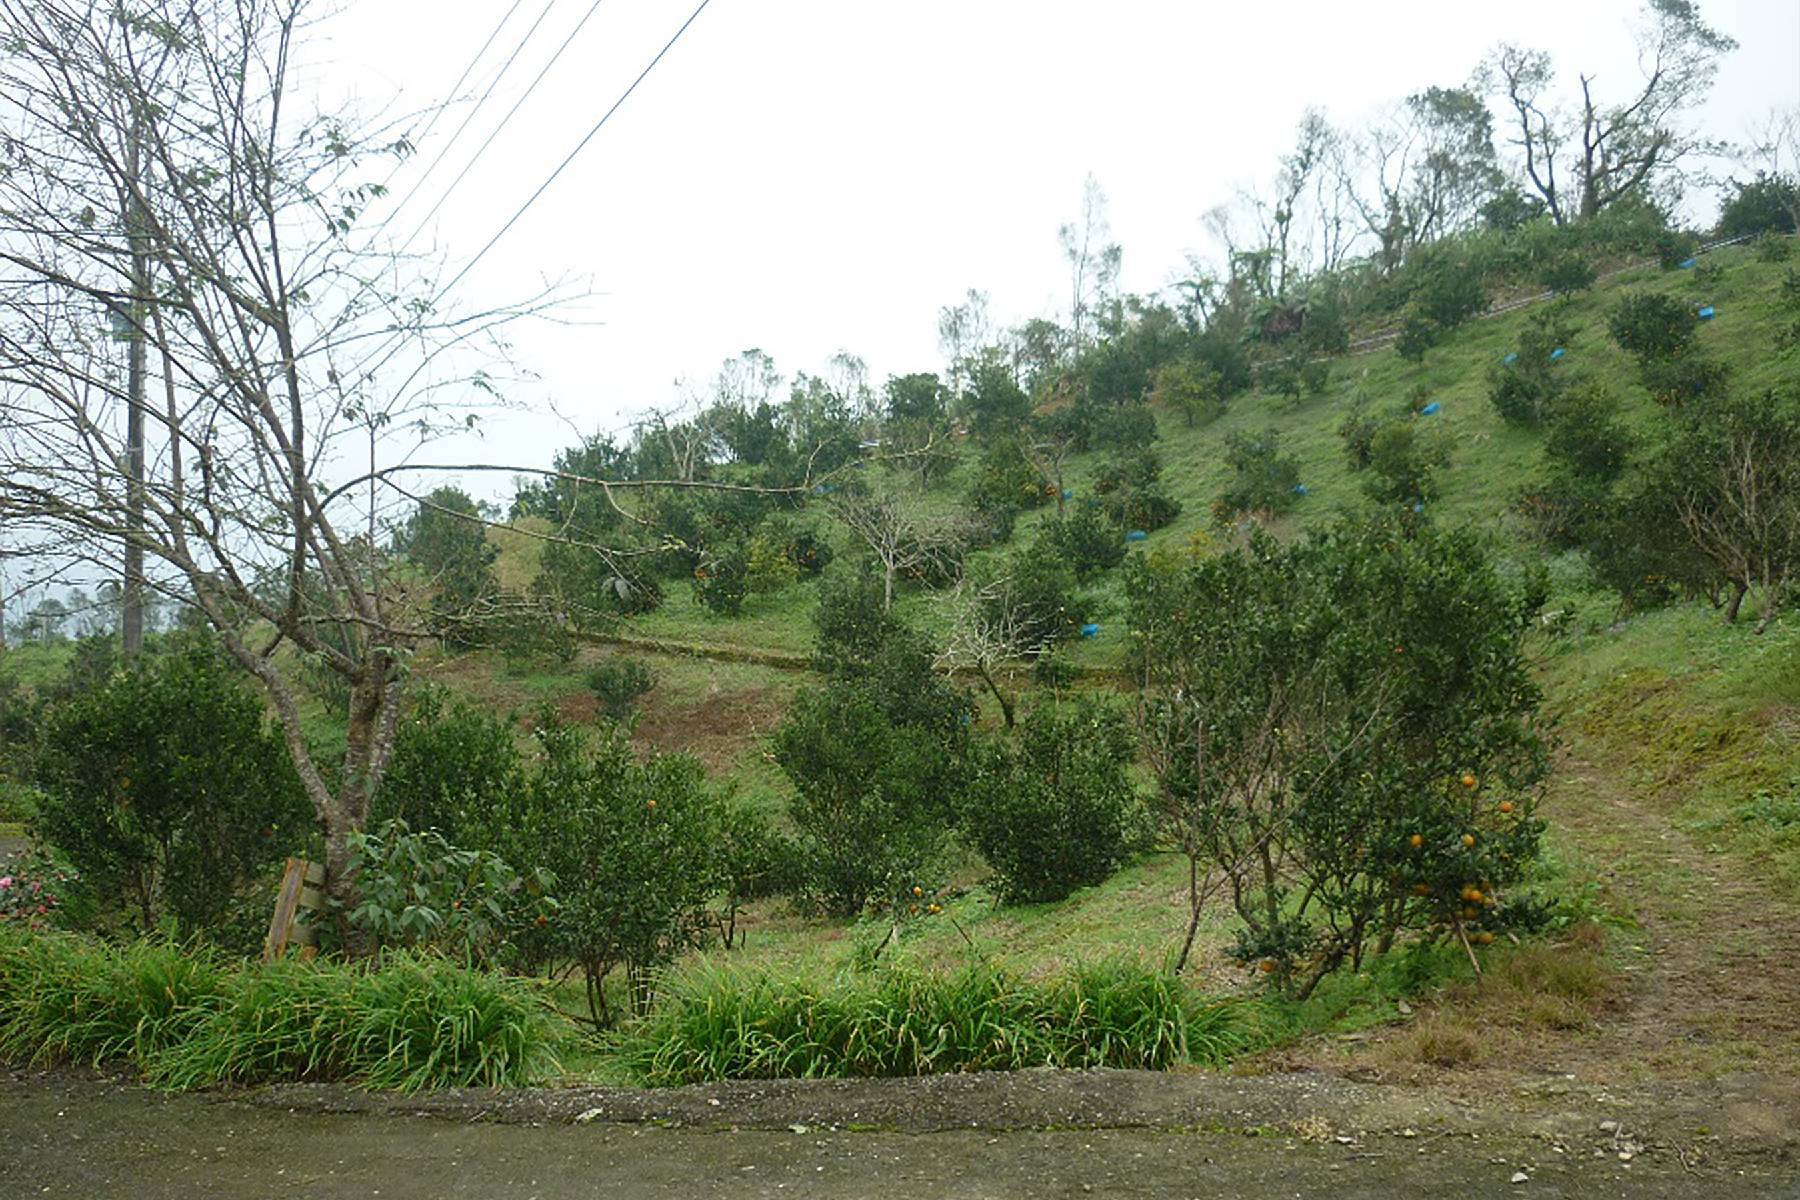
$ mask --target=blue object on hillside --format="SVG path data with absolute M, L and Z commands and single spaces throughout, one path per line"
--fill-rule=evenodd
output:
M 966 712 L 960 715 L 960 723 L 965 726 L 972 725 L 972 715 Z
M 1554 349 L 1549 353 L 1548 357 L 1550 361 L 1557 361 L 1564 357 L 1566 349 L 1559 347 Z
M 1070 489 L 1064 488 L 1061 492 L 1061 499 L 1065 501 L 1071 499 L 1073 494 Z
M 1301 496 L 1305 496 L 1309 494 L 1309 488 L 1303 483 L 1297 483 L 1293 489 L 1294 493 Z
M 1080 631 L 1080 635 L 1084 638 L 1092 638 L 1098 636 L 1101 627 L 1095 623 L 1089 623 L 1081 626 Z
M 1416 514 L 1422 513 L 1424 504 L 1416 502 L 1412 507 L 1412 512 Z
M 1703 320 L 1709 320 L 1713 319 L 1715 315 L 1715 309 L 1711 306 L 1705 306 L 1698 309 L 1697 314 L 1698 319 Z
M 1420 411 L 1420 416 L 1432 415 L 1436 414 L 1440 409 L 1440 402 L 1434 401 L 1425 406 Z
M 1678 264 L 1679 269 L 1686 270 L 1695 268 L 1697 264 L 1697 259 L 1693 258 L 1689 258 L 1682 261 Z
M 1130 530 L 1125 534 L 1127 542 L 1141 542 L 1147 539 L 1147 532 L 1142 530 Z
M 1517 362 L 1518 356 L 1517 352 L 1509 352 L 1503 357 L 1502 361 L 1503 365 L 1508 366 L 1514 365 Z

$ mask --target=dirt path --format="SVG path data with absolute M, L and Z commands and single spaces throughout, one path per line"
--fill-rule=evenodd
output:
M 1563 763 L 1548 799 L 1548 815 L 1568 836 L 1635 924 L 1625 930 L 1624 1001 L 1594 1033 L 1561 1052 L 1589 1078 L 1705 1077 L 1733 1071 L 1762 1071 L 1800 1078 L 1800 908 L 1733 860 L 1707 851 L 1692 833 L 1673 821 L 1656 801 L 1627 782 L 1627 771 L 1573 757 Z

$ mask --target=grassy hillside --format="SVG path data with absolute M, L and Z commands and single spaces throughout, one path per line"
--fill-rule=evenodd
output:
M 1592 587 L 1576 555 L 1552 560 L 1555 604 L 1576 617 L 1561 636 L 1545 635 L 1534 648 L 1564 743 L 1564 776 L 1552 791 L 1573 820 L 1552 823 L 1550 864 L 1538 887 L 1572 907 L 1632 926 L 1631 885 L 1659 886 L 1654 862 L 1624 880 L 1608 858 L 1618 848 L 1581 819 L 1582 792 L 1568 764 L 1579 763 L 1638 795 L 1668 832 L 1792 897 L 1800 894 L 1800 627 L 1789 618 L 1758 637 L 1745 627 L 1727 628 L 1702 604 L 1621 618 L 1615 598 Z M 1538 556 L 1510 507 L 1541 461 L 1540 433 L 1503 425 L 1487 400 L 1489 371 L 1509 352 L 1536 305 L 1470 323 L 1414 364 L 1389 349 L 1334 360 L 1327 388 L 1296 402 L 1258 390 L 1236 397 L 1224 418 L 1193 428 L 1173 413 L 1158 413 L 1164 481 L 1185 509 L 1176 524 L 1150 535 L 1145 550 L 1224 535 L 1211 527 L 1210 507 L 1229 477 L 1222 450 L 1228 434 L 1274 428 L 1298 462 L 1309 493 L 1276 527 L 1287 533 L 1366 505 L 1337 430 L 1359 403 L 1388 411 L 1416 392 L 1441 406 L 1431 417 L 1453 446 L 1432 516 L 1487 531 L 1506 560 Z M 511 708 L 549 699 L 573 717 L 592 711 L 580 679 L 587 665 L 610 653 L 641 656 L 660 673 L 635 737 L 644 748 L 693 750 L 713 772 L 777 811 L 787 785 L 768 760 L 763 739 L 808 674 L 756 662 L 723 662 L 660 652 L 644 640 L 736 651 L 804 655 L 811 645 L 815 588 L 798 584 L 774 596 L 753 596 L 740 619 L 713 617 L 677 585 L 660 611 L 623 623 L 620 644 L 587 647 L 570 666 L 511 676 L 485 654 L 430 661 L 425 674 Z M 1074 959 L 1121 953 L 1160 960 L 1178 941 L 1184 916 L 1185 860 L 1163 852 L 1062 904 L 1000 908 L 984 887 L 978 860 L 957 864 L 940 914 L 886 945 L 887 927 L 802 919 L 780 904 L 757 905 L 747 914 L 748 942 L 732 960 L 826 976 L 879 952 L 892 959 L 939 964 L 977 953 L 1043 972 Z M 1606 313 L 1628 289 L 1667 291 L 1719 314 L 1699 331 L 1704 348 L 1734 368 L 1734 387 L 1755 390 L 1800 380 L 1800 349 L 1776 350 L 1773 339 L 1783 265 L 1762 261 L 1748 248 L 1728 248 L 1708 257 L 1698 272 L 1627 268 L 1565 304 L 1572 331 L 1562 369 L 1606 383 L 1641 423 L 1656 413 L 1605 327 Z M 1345 1029 L 1394 1018 L 1414 979 L 1364 975 L 1324 988 L 1305 1022 Z M 1089 612 L 1102 634 L 1071 647 L 1072 659 L 1088 669 L 1115 666 L 1125 645 L 1118 571 L 1091 587 Z M 1243 981 L 1217 952 L 1229 925 L 1222 915 L 1202 933 L 1202 973 L 1219 987 Z M 503 570 L 515 585 L 529 578 L 530 542 L 502 535 Z M 929 631 L 937 618 L 931 593 L 904 593 L 901 612 Z M 1577 1008 L 1598 995 L 1588 948 L 1577 947 Z M 1091 486 L 1098 455 L 1076 459 L 1067 475 L 1078 498 Z M 1022 516 L 1013 544 L 1028 539 L 1050 509 Z M 966 460 L 944 487 L 960 491 L 972 467 Z M 1463 965 L 1444 961 L 1432 969 L 1453 978 Z M 1552 969 L 1534 958 L 1524 975 Z M 1092 685 L 1113 686 L 1097 671 Z

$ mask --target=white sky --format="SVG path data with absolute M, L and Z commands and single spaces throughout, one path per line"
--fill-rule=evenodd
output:
M 937 369 L 936 312 L 974 286 L 990 292 L 997 322 L 1058 314 L 1065 287 L 1054 231 L 1076 215 L 1083 176 L 1092 171 L 1107 193 L 1127 291 L 1152 291 L 1169 282 L 1187 250 L 1206 248 L 1199 216 L 1242 184 L 1267 180 L 1304 107 L 1317 103 L 1341 126 L 1428 84 L 1459 85 L 1491 46 L 1506 39 L 1551 50 L 1565 75 L 1595 71 L 1608 95 L 1633 85 L 1632 0 L 1524 0 L 1482 5 L 1434 0 L 1231 4 L 1130 0 L 1100 4 L 1015 0 L 716 0 L 581 156 L 459 289 L 465 306 L 520 296 L 550 277 L 572 276 L 593 290 L 584 310 L 599 326 L 516 329 L 519 361 L 542 378 L 540 393 L 583 430 L 612 429 L 647 406 L 671 404 L 676 377 L 705 381 L 724 358 L 757 345 L 786 372 L 818 370 L 840 348 L 864 356 L 877 383 L 890 373 Z M 695 0 L 603 0 L 555 70 L 443 206 L 419 245 L 434 244 L 454 268 L 476 251 L 571 148 L 690 12 Z M 366 110 L 421 108 L 446 93 L 512 0 L 353 0 L 326 24 L 308 75 L 324 92 L 351 92 Z M 1738 139 L 1772 109 L 1800 106 L 1800 0 L 1702 0 L 1703 15 L 1742 44 L 1726 62 L 1702 123 L 1713 135 Z M 591 0 L 524 0 L 463 92 L 476 95 L 530 23 L 550 4 L 543 26 L 460 143 L 389 230 L 408 233 L 589 6 Z M 542 466 L 575 432 L 550 418 L 517 416 L 490 430 L 482 455 L 494 461 Z M 422 169 L 463 112 L 449 113 L 414 164 Z M 503 495 L 504 482 L 471 481 L 478 494 Z

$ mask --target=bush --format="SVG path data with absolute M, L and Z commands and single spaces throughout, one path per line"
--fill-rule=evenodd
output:
M 621 1053 L 625 1066 L 643 1083 L 660 1087 L 721 1080 L 832 1077 L 905 1077 L 936 1073 L 1037 1067 L 1163 1069 L 1184 1064 L 1221 1065 L 1252 1040 L 1236 1008 L 1204 1000 L 1174 975 L 1135 963 L 1118 961 L 1079 965 L 1051 981 L 1027 980 L 986 962 L 943 975 L 900 969 L 828 981 L 696 965 L 671 980 L 665 1000 L 650 1017 L 627 1032 Z
M 960 788 L 960 754 L 948 731 L 895 722 L 874 681 L 836 680 L 819 690 L 800 693 L 771 741 L 775 760 L 795 789 L 788 813 L 796 835 L 800 893 L 812 904 L 837 917 L 855 916 L 872 902 L 893 903 L 932 869 L 943 849 L 947 810 Z
M 1698 330 L 1698 320 L 1693 309 L 1688 303 L 1665 293 L 1631 292 L 1622 297 L 1608 316 L 1608 329 L 1616 343 L 1643 364 L 1685 356 L 1694 348 Z
M 37 830 L 82 874 L 84 885 L 108 904 L 122 905 L 145 931 L 168 916 L 186 931 L 220 935 L 231 923 L 248 887 L 305 837 L 312 816 L 280 733 L 264 715 L 263 705 L 210 643 L 187 639 L 168 651 L 151 654 L 97 688 L 54 707 L 46 715 L 35 771 L 42 794 Z
M 1793 176 L 1759 171 L 1755 179 L 1747 183 L 1733 179 L 1727 182 L 1730 192 L 1723 201 L 1715 235 L 1723 239 L 1759 234 L 1779 236 L 1796 232 L 1796 213 L 1800 213 L 1800 181 Z
M 48 928 L 64 916 L 67 896 L 80 885 L 79 874 L 40 853 L 23 859 L 16 859 L 0 868 L 4 873 L 0 875 L 0 923 L 10 922 L 34 929 Z
M 1557 349 L 1566 347 L 1572 334 L 1559 307 L 1553 307 L 1535 315 L 1528 321 L 1510 358 L 1489 370 L 1489 399 L 1502 420 L 1514 425 L 1537 426 L 1549 419 L 1568 382 L 1566 371 L 1552 355 Z
M 465 844 L 484 835 L 488 811 L 519 783 L 521 765 L 510 717 L 496 716 L 461 699 L 449 703 L 443 689 L 422 689 L 413 708 L 399 723 L 387 771 L 370 807 L 371 825 L 399 819 L 415 830 L 436 829 L 452 842 Z
M 1389 946 L 1402 930 L 1480 932 L 1500 892 L 1520 880 L 1536 856 L 1542 827 L 1532 810 L 1549 759 L 1537 718 L 1539 696 L 1521 645 L 1542 601 L 1542 589 L 1509 590 L 1473 535 L 1383 520 L 1284 545 L 1259 533 L 1242 550 L 1186 561 L 1131 560 L 1132 674 L 1146 681 L 1144 725 L 1173 837 L 1203 870 L 1224 870 L 1244 929 L 1239 953 L 1269 960 L 1280 983 L 1305 967 L 1304 992 L 1332 970 Z
M 595 666 L 587 675 L 588 686 L 595 695 L 602 713 L 614 722 L 623 722 L 631 717 L 638 699 L 649 692 L 655 685 L 655 673 L 644 663 L 635 659 L 614 658 Z
M 1123 531 L 1100 506 L 1091 502 L 1084 502 L 1074 506 L 1066 516 L 1045 523 L 1041 536 L 1072 569 L 1077 582 L 1086 582 L 1121 563 L 1126 553 Z
M 1557 255 L 1545 263 L 1539 270 L 1538 281 L 1545 289 L 1559 296 L 1565 296 L 1592 288 L 1597 278 L 1597 272 L 1591 261 L 1583 255 L 1572 251 Z
M 1441 334 L 1439 327 L 1431 320 L 1418 313 L 1409 313 L 1403 320 L 1394 344 L 1397 353 L 1407 361 L 1417 363 L 1422 361 L 1426 353 L 1439 341 Z
M 1198 424 L 1209 424 L 1223 415 L 1227 408 L 1227 402 L 1218 373 L 1205 363 L 1192 359 L 1182 359 L 1162 366 L 1156 374 L 1152 396 L 1153 400 L 1170 410 L 1180 412 L 1190 428 Z
M 745 547 L 734 542 L 709 548 L 691 574 L 694 597 L 706 609 L 716 615 L 734 617 L 739 615 L 749 590 L 749 560 Z
M 1660 267 L 1665 271 L 1677 269 L 1681 264 L 1694 258 L 1699 252 L 1699 240 L 1692 232 L 1663 228 L 1653 235 L 1651 245 Z
M 1226 437 L 1226 460 L 1233 472 L 1232 481 L 1221 498 L 1224 508 L 1231 513 L 1280 513 L 1292 506 L 1296 499 L 1296 486 L 1300 483 L 1298 462 L 1293 456 L 1280 453 L 1279 433 L 1271 427 L 1256 437 L 1233 431 Z
M 1437 474 L 1450 462 L 1450 445 L 1439 429 L 1424 430 L 1416 418 L 1393 421 L 1382 426 L 1370 439 L 1368 465 L 1371 475 L 1363 481 L 1365 494 L 1378 503 L 1392 503 L 1410 506 L 1434 499 L 1438 493 Z
M 1120 715 L 1086 698 L 1065 708 L 1040 707 L 1027 714 L 1017 738 L 997 737 L 977 744 L 971 781 L 962 806 L 961 827 L 994 872 L 994 890 L 1004 903 L 1033 903 L 1062 900 L 1076 889 L 1102 883 L 1140 846 L 1145 832 L 1145 810 L 1129 775 L 1136 743 L 1129 725 Z
M 1038 506 L 1054 495 L 1054 489 L 1027 455 L 1018 441 L 1012 437 L 996 436 L 983 448 L 970 494 L 971 506 L 980 511 L 1014 512 Z
M 358 887 L 358 903 L 340 913 L 348 927 L 366 936 L 371 947 L 389 949 L 425 950 L 449 956 L 471 967 L 497 962 L 520 932 L 548 924 L 558 906 L 547 890 L 555 881 L 541 869 L 523 877 L 503 859 L 489 851 L 458 849 L 433 829 L 413 833 L 403 821 L 393 820 L 351 837 L 351 860 Z
M 1265 391 L 1282 396 L 1291 401 L 1297 401 L 1302 394 L 1303 382 L 1298 361 L 1288 356 L 1266 361 L 1258 368 L 1257 385 Z
M 538 932 L 522 932 L 517 944 L 528 957 L 559 958 L 582 965 L 593 1018 L 610 1019 L 603 983 L 614 968 L 624 967 L 635 1009 L 649 1005 L 652 973 L 702 937 L 714 925 L 707 905 L 723 888 L 719 845 L 723 803 L 706 785 L 701 764 L 687 755 L 663 755 L 640 760 L 616 725 L 592 731 L 562 726 L 546 712 L 534 733 L 541 759 L 522 784 L 496 806 L 492 814 L 494 834 L 484 844 L 524 872 L 545 872 L 556 881 L 559 909 Z
M 1755 248 L 1758 261 L 1763 263 L 1778 264 L 1790 261 L 1793 254 L 1793 237 L 1775 233 L 1765 233 L 1756 239 Z
M 762 811 L 738 805 L 723 810 L 719 838 L 724 883 L 723 910 L 719 918 L 722 940 L 728 949 L 740 943 L 741 934 L 737 927 L 737 914 L 744 903 L 769 897 L 791 894 L 798 886 L 797 855 L 793 844 Z

